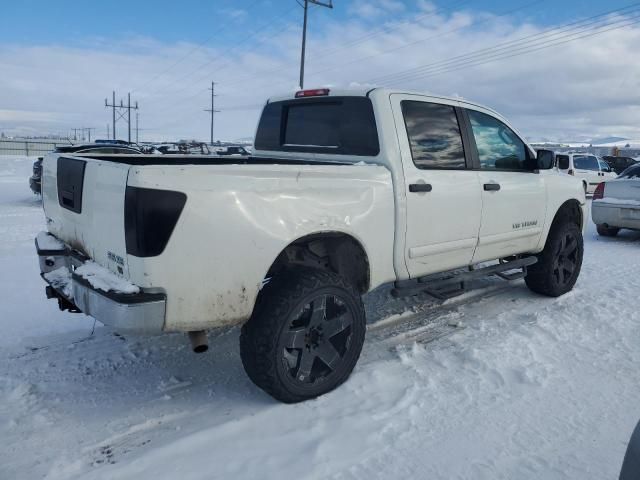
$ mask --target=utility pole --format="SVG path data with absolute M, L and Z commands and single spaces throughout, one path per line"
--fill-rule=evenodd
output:
M 136 140 L 136 144 L 140 143 L 139 142 L 139 113 L 140 112 L 136 111 L 136 124 L 135 128 L 136 134 L 135 133 Z
M 88 141 L 90 144 L 91 140 L 91 131 L 93 130 L 97 130 L 93 127 L 85 127 L 84 126 L 83 131 L 86 130 L 88 135 Z
M 210 145 L 213 145 L 214 141 L 214 119 L 215 113 L 219 113 L 221 111 L 215 109 L 215 97 L 217 96 L 215 93 L 215 82 L 212 81 L 210 90 L 211 90 L 211 108 L 203 110 L 211 113 L 210 134 Z
M 93 127 L 80 127 L 78 128 L 74 128 L 70 129 L 74 132 L 73 138 L 75 142 L 77 140 L 79 139 L 83 141 L 87 140 L 86 139 L 85 134 L 87 134 L 89 143 L 91 140 L 91 130 L 95 130 L 95 128 Z M 80 132 L 80 136 L 78 136 L 78 132 Z
M 108 122 L 106 125 L 107 128 L 106 129 L 107 133 L 106 137 L 107 139 L 110 138 L 110 130 Z
M 304 12 L 303 28 L 302 43 L 301 55 L 300 72 L 300 77 L 299 84 L 301 89 L 305 88 L 304 87 L 304 73 L 305 61 L 306 39 L 307 26 L 308 8 L 308 4 L 311 3 L 320 6 L 333 9 L 332 0 L 329 0 L 327 4 L 318 0 L 303 0 L 304 2 L 303 6 Z
M 138 110 L 138 104 L 136 100 L 135 106 L 131 106 L 131 100 L 130 93 L 128 93 L 128 101 L 126 107 L 121 98 L 120 105 L 117 105 L 115 101 L 115 90 L 112 93 L 112 102 L 110 105 L 107 99 L 105 99 L 105 107 L 112 107 L 112 136 L 113 140 L 116 140 L 116 122 L 121 119 L 126 121 L 128 125 L 128 140 L 131 144 L 131 110 Z M 118 117 L 116 120 L 116 108 L 117 110 Z
M 109 105 L 107 100 L 105 97 L 105 107 L 111 107 L 112 109 L 112 137 L 114 141 L 116 138 L 116 108 L 115 95 L 115 91 L 113 91 L 112 94 L 112 101 L 111 105 Z

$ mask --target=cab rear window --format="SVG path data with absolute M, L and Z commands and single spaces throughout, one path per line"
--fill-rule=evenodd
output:
M 303 152 L 362 156 L 376 156 L 379 152 L 379 142 L 372 104 L 368 97 L 323 97 L 283 101 L 270 103 L 264 108 L 255 139 L 256 150 Z

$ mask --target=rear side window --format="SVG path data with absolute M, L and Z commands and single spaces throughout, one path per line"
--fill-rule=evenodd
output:
M 599 171 L 599 164 L 597 158 L 594 156 L 589 156 L 586 155 L 582 156 L 574 156 L 573 161 L 575 169 L 588 170 Z
M 379 143 L 373 109 L 370 99 L 366 97 L 323 97 L 276 102 L 265 105 L 256 134 L 255 145 L 256 150 L 303 152 L 363 156 L 376 156 L 379 152 Z
M 569 157 L 566 155 L 558 155 L 556 156 L 557 164 L 559 169 L 565 170 L 569 169 L 570 164 L 569 163 Z
M 401 105 L 413 161 L 417 168 L 424 169 L 434 168 L 439 169 L 464 169 L 466 165 L 463 144 L 457 117 L 453 106 L 425 102 L 404 100 Z

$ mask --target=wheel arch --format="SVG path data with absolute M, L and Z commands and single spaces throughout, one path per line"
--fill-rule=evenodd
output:
M 369 290 L 371 283 L 371 275 L 369 259 L 367 252 L 361 241 L 352 235 L 346 232 L 330 230 L 311 233 L 300 237 L 290 242 L 287 246 L 283 248 L 269 268 L 264 279 L 270 278 L 288 269 L 298 266 L 302 266 L 331 271 L 340 275 L 353 284 L 360 293 L 365 293 Z
M 557 210 L 551 223 L 551 229 L 559 222 L 568 220 L 574 223 L 582 230 L 584 226 L 584 215 L 583 210 L 579 201 L 575 199 L 571 199 L 564 202 Z
M 547 213 L 544 229 L 539 241 L 536 253 L 541 252 L 545 246 L 549 235 L 552 230 L 559 222 L 569 220 L 577 225 L 581 231 L 584 231 L 586 216 L 583 205 L 577 198 L 570 198 L 559 205 L 557 208 L 551 207 Z M 550 212 L 554 212 L 552 218 Z

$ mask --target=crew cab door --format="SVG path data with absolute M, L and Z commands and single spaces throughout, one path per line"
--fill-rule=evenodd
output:
M 466 154 L 469 144 L 463 137 L 459 121 L 460 110 L 456 102 L 412 95 L 394 94 L 390 97 L 399 142 L 405 185 L 398 185 L 398 197 L 406 197 L 406 226 L 404 250 L 405 260 L 409 274 L 413 278 L 470 264 L 477 243 L 481 214 L 481 200 L 478 174 L 470 169 L 470 159 Z
M 473 263 L 507 257 L 511 255 L 529 252 L 536 249 L 543 229 L 546 210 L 546 186 L 543 175 L 536 173 L 537 162 L 534 154 L 521 138 L 503 121 L 490 112 L 479 109 L 465 109 L 465 121 L 470 134 L 474 141 L 473 156 L 474 168 L 478 170 L 482 199 L 482 217 L 478 244 L 473 259 Z

